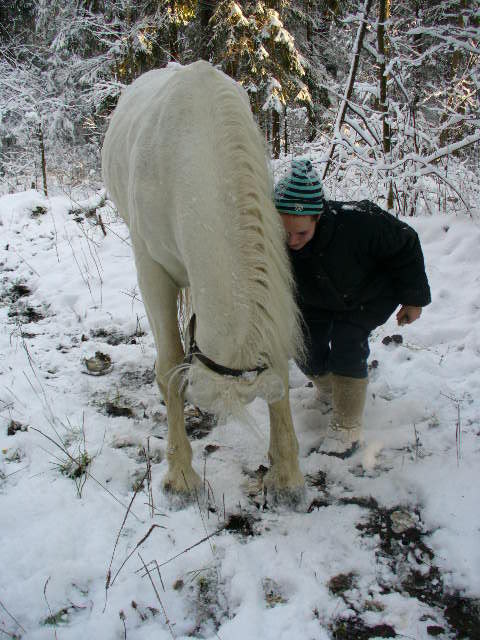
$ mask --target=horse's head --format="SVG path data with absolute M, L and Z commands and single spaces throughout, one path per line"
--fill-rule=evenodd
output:
M 280 400 L 285 395 L 285 388 L 281 378 L 273 369 L 267 368 L 258 372 L 246 372 L 239 376 L 222 375 L 208 368 L 201 363 L 195 361 L 188 368 L 186 375 L 186 385 L 185 394 L 188 401 L 202 409 L 216 414 L 220 420 L 224 420 L 229 416 L 237 417 L 244 414 L 245 406 L 258 397 L 262 398 L 269 404 Z
M 230 416 L 240 416 L 245 414 L 245 407 L 257 397 L 264 399 L 268 404 L 278 401 L 283 397 L 285 390 L 281 377 L 267 364 L 260 365 L 252 369 L 234 369 L 220 364 L 205 355 L 198 346 L 195 335 L 196 319 L 195 313 L 191 318 L 188 329 L 188 347 L 185 359 L 185 397 L 193 404 L 204 410 L 214 413 L 222 420 Z

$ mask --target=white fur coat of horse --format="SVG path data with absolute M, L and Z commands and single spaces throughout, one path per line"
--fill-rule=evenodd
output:
M 274 490 L 294 490 L 304 485 L 298 464 L 298 445 L 293 427 L 288 396 L 288 359 L 302 353 L 302 343 L 282 223 L 272 201 L 272 184 L 262 139 L 252 117 L 247 96 L 242 87 L 203 60 L 187 66 L 173 65 L 141 75 L 122 95 L 111 120 L 102 151 L 103 178 L 110 195 L 130 231 L 140 289 L 157 348 L 156 377 L 167 406 L 168 428 L 168 471 L 163 485 L 174 493 L 187 493 L 201 486 L 201 480 L 192 467 L 192 451 L 184 426 L 184 396 L 201 408 L 226 414 L 260 396 L 270 405 L 270 469 L 264 481 Z M 188 287 L 196 320 L 195 340 L 204 355 L 222 366 L 243 370 L 267 365 L 264 371 L 236 377 L 223 376 L 211 370 L 196 358 L 177 376 L 185 357 L 178 322 L 177 301 L 180 290 Z

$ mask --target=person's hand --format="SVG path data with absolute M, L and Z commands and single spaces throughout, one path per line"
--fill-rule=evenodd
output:
M 419 307 L 407 305 L 403 305 L 397 313 L 396 316 L 398 325 L 401 326 L 406 324 L 410 324 L 419 318 L 422 312 L 422 307 Z

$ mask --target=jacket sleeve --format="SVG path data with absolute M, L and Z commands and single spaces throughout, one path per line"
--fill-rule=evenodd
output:
M 363 249 L 369 254 L 377 269 L 387 273 L 392 283 L 394 293 L 402 305 L 425 306 L 431 302 L 431 293 L 425 269 L 423 253 L 418 235 L 412 227 L 383 210 L 375 204 L 365 201 L 362 207 L 365 212 L 364 231 L 362 235 L 368 245 Z

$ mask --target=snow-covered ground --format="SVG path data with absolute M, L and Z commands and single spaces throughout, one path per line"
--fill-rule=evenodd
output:
M 307 478 L 307 502 L 300 510 L 264 507 L 253 491 L 257 469 L 267 464 L 268 410 L 260 400 L 250 407 L 260 433 L 238 422 L 203 430 L 202 416 L 189 418 L 196 469 L 204 473 L 210 487 L 208 504 L 197 504 L 173 511 L 159 488 L 165 469 L 165 410 L 153 380 L 154 345 L 139 296 L 126 228 L 107 206 L 99 209 L 106 234 L 96 218 L 84 216 L 93 201 L 75 204 L 63 195 L 46 199 L 34 191 L 0 197 L 0 452 L 0 633 L 7 638 L 111 639 L 218 638 L 225 640 L 320 640 L 338 638 L 479 638 L 480 560 L 480 230 L 478 222 L 467 217 L 435 216 L 411 219 L 422 240 L 434 300 L 416 324 L 399 329 L 392 319 L 372 335 L 370 383 L 366 411 L 366 447 L 346 461 L 317 452 L 327 419 L 302 373 L 292 364 L 290 393 L 301 453 L 301 467 Z M 88 375 L 85 360 L 99 352 L 110 357 L 113 366 L 105 376 Z M 134 494 L 147 469 L 144 448 L 150 446 L 152 482 Z M 90 462 L 88 475 L 75 474 L 74 459 Z

